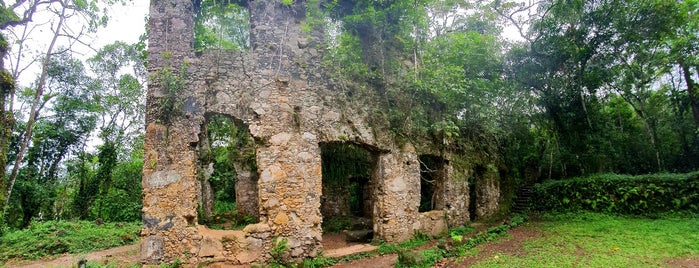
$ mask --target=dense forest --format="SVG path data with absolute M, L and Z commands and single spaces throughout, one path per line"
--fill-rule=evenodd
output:
M 539 1 L 439 0 L 307 0 L 306 26 L 326 29 L 325 63 L 332 79 L 353 81 L 382 99 L 385 106 L 384 114 L 396 139 L 433 139 L 452 152 L 476 152 L 500 160 L 516 182 L 535 182 L 603 173 L 640 174 L 697 170 L 699 163 L 699 0 L 543 0 Z M 119 42 L 91 50 L 89 58 L 78 47 L 89 47 L 89 37 L 108 22 L 108 6 L 126 4 L 129 0 L 19 0 L 0 3 L 2 70 L 0 74 L 0 157 L 0 197 L 2 229 L 27 227 L 32 221 L 76 219 L 110 221 L 139 221 L 141 216 L 141 180 L 146 73 L 146 35 L 135 45 Z M 249 49 L 245 4 L 239 1 L 204 0 L 196 2 L 195 48 Z M 212 181 L 221 187 L 216 198 L 233 202 L 226 192 L 235 176 L 229 160 L 241 154 L 224 149 L 240 140 L 216 137 L 238 137 L 239 130 L 225 122 L 208 133 L 216 144 L 211 157 L 217 166 Z M 34 38 L 49 40 L 46 46 L 33 47 Z M 286 6 L 293 0 L 280 0 Z

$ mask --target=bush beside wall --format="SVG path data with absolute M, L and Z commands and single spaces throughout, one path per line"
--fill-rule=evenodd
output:
M 534 210 L 567 212 L 584 210 L 600 212 L 641 215 L 680 211 L 699 212 L 699 172 L 682 174 L 653 174 L 636 176 L 608 174 L 562 180 L 549 181 L 535 185 L 532 200 Z

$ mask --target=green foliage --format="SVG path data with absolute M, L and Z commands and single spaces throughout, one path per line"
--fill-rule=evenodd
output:
M 429 236 L 420 232 L 416 232 L 414 237 L 406 241 L 396 244 L 379 243 L 377 251 L 350 255 L 337 259 L 328 258 L 323 256 L 311 260 L 307 260 L 303 263 L 304 267 L 326 267 L 342 262 L 348 262 L 353 260 L 374 257 L 377 255 L 394 254 L 398 254 L 398 261 L 395 267 L 431 267 L 437 262 L 442 259 L 460 256 L 464 256 L 471 249 L 478 245 L 492 241 L 500 237 L 507 235 L 507 230 L 518 226 L 526 222 L 529 218 L 525 215 L 513 215 L 509 221 L 488 229 L 487 231 L 481 232 L 470 238 L 461 240 L 453 239 L 448 242 L 443 238 L 435 246 L 419 251 L 414 250 L 427 244 L 431 241 Z M 450 231 L 451 236 L 462 236 L 474 231 L 473 227 L 464 226 L 464 227 L 455 228 Z
M 207 180 L 211 187 L 213 194 L 213 208 L 211 218 L 207 218 L 203 213 L 206 208 L 202 208 L 202 214 L 199 218 L 200 222 L 208 224 L 211 228 L 236 228 L 242 225 L 254 222 L 253 218 L 240 215 L 236 209 L 235 183 L 238 178 L 236 171 L 236 165 L 245 170 L 255 173 L 257 169 L 255 145 L 254 141 L 248 130 L 247 126 L 233 118 L 223 115 L 216 114 L 207 116 L 207 121 L 204 132 L 206 137 L 201 138 L 207 142 L 203 145 L 199 160 L 208 170 L 208 165 L 213 164 L 213 170 Z
M 338 262 L 332 258 L 327 257 L 321 254 L 320 255 L 312 259 L 305 259 L 302 265 L 302 267 L 307 268 L 314 268 L 329 267 L 336 264 Z
M 81 219 L 87 219 L 89 214 L 89 209 L 99 191 L 99 187 L 100 183 L 98 179 L 95 178 L 95 173 L 94 166 L 97 165 L 96 160 L 98 160 L 91 155 L 86 153 L 82 153 L 78 155 L 78 160 L 69 164 L 67 168 L 69 175 L 73 177 L 78 182 L 77 191 L 74 197 L 73 206 L 73 210 L 77 217 Z
M 28 229 L 8 232 L 0 240 L 0 260 L 4 261 L 15 258 L 26 259 L 34 259 L 67 253 L 81 253 L 135 243 L 139 242 L 139 234 L 141 226 L 140 222 L 126 223 L 106 223 L 98 225 L 92 222 L 85 222 L 48 221 L 44 222 L 33 222 Z
M 533 200 L 536 209 L 543 211 L 576 211 L 585 210 L 599 212 L 616 213 L 640 215 L 649 215 L 677 211 L 699 212 L 699 172 L 683 174 L 655 174 L 636 176 L 606 174 L 555 181 L 549 181 L 535 186 Z
M 246 126 L 229 117 L 222 115 L 214 115 L 207 118 L 206 132 L 209 143 L 209 152 L 204 152 L 201 158 L 204 163 L 214 163 L 214 170 L 209 179 L 213 188 L 216 201 L 235 202 L 235 191 L 234 187 L 237 174 L 234 165 L 237 163 L 253 172 L 257 170 L 256 163 L 255 146 L 254 141 Z
M 254 217 L 241 215 L 237 210 L 235 202 L 228 202 L 221 200 L 214 200 L 214 210 L 211 218 L 207 219 L 200 215 L 200 223 L 205 225 L 212 229 L 241 229 L 247 225 L 257 222 L 257 221 Z
M 182 94 L 186 88 L 186 74 L 187 64 L 183 64 L 177 72 L 173 71 L 171 67 L 165 67 L 157 72 L 151 80 L 159 86 L 165 95 L 158 99 L 157 119 L 162 123 L 166 125 L 170 125 L 176 117 L 181 116 L 184 112 L 182 108 L 184 100 L 181 98 Z
M 453 240 L 457 240 L 455 241 L 459 242 L 462 240 L 463 236 L 474 231 L 475 229 L 474 227 L 470 226 L 460 226 L 462 227 L 457 227 L 449 229 L 449 237 Z
M 670 53 L 673 49 L 670 40 L 696 39 L 696 25 L 684 20 L 696 14 L 696 9 L 685 9 L 684 3 L 669 1 L 551 1 L 546 4 L 548 12 L 532 24 L 530 36 L 536 36 L 521 49 L 510 50 L 510 74 L 517 79 L 519 86 L 537 96 L 535 105 L 541 108 L 540 118 L 532 122 L 549 133 L 536 132 L 534 138 L 544 138 L 534 151 L 539 157 L 528 159 L 532 164 L 548 168 L 547 177 L 568 177 L 607 172 L 639 174 L 677 170 L 682 172 L 696 170 L 699 157 L 696 136 L 692 131 L 698 122 L 683 111 L 696 110 L 691 104 L 692 94 L 676 82 L 668 82 L 667 77 L 678 77 L 682 75 L 677 66 L 683 59 L 693 59 L 695 53 L 685 53 L 681 56 Z M 691 32 L 683 32 L 689 28 L 694 27 Z
M 124 267 L 132 268 L 136 268 L 141 267 L 140 263 L 134 263 L 127 265 L 123 263 L 119 263 L 117 259 L 117 261 L 107 261 L 101 260 L 99 261 L 88 261 L 86 264 L 85 268 L 126 268 Z
M 395 267 L 432 267 L 436 262 L 445 258 L 463 256 L 471 249 L 477 246 L 497 239 L 507 235 L 510 228 L 515 228 L 529 219 L 525 216 L 520 215 L 516 215 L 511 218 L 509 222 L 504 222 L 499 225 L 489 228 L 486 231 L 480 232 L 474 236 L 463 240 L 463 235 L 472 231 L 472 227 L 455 228 L 450 231 L 451 240 L 448 242 L 445 240 L 440 240 L 436 246 L 423 250 L 417 252 L 413 252 L 411 247 L 405 247 L 397 249 L 398 253 L 398 261 Z M 378 251 L 381 252 L 381 247 Z
M 287 238 L 278 239 L 278 237 L 274 237 L 272 243 L 272 247 L 269 252 L 271 256 L 270 263 L 274 266 L 284 266 L 289 265 L 288 260 L 289 256 L 288 256 L 290 248 L 289 247 Z
M 218 49 L 226 49 L 241 50 L 249 48 L 249 31 L 248 10 L 237 3 L 240 1 L 222 0 L 201 0 L 195 10 L 194 31 L 194 46 L 195 50 Z
M 373 157 L 369 151 L 356 145 L 349 143 L 330 143 L 326 144 L 321 144 L 323 186 L 333 187 L 336 186 L 346 186 L 350 184 L 350 178 L 369 178 L 373 165 Z
M 397 253 L 403 250 L 411 250 L 426 244 L 430 241 L 429 237 L 422 235 L 416 235 L 410 239 L 400 243 L 396 244 L 391 244 L 383 243 L 379 244 L 377 252 L 381 255 L 388 254 Z
M 421 252 L 416 253 L 411 250 L 410 250 L 403 249 L 398 252 L 398 258 L 395 267 L 419 267 L 421 264 L 426 262 L 425 258 L 424 257 L 421 253 Z
M 3 4 L 0 8 L 0 26 L 3 30 L 9 24 L 15 22 L 20 21 L 20 19 L 18 15 L 14 13 L 12 9 L 8 8 Z M 5 51 L 4 49 L 1 51 Z
M 343 231 L 344 230 L 351 230 L 351 217 L 347 216 L 336 216 L 338 217 L 333 217 L 323 221 L 322 226 L 323 233 L 339 233 Z

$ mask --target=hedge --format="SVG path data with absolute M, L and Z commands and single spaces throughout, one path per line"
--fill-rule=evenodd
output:
M 587 177 L 547 181 L 534 186 L 532 201 L 534 209 L 540 211 L 550 211 L 567 212 L 584 210 L 600 212 L 641 215 L 680 211 L 699 212 L 699 172 L 682 174 L 653 174 L 636 176 L 609 174 L 595 175 Z

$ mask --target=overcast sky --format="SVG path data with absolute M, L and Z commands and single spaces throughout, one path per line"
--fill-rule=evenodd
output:
M 97 48 L 117 41 L 123 41 L 127 43 L 134 43 L 138 41 L 139 36 L 145 32 L 145 21 L 144 19 L 148 12 L 149 6 L 149 0 L 135 0 L 125 6 L 118 4 L 112 7 L 111 6 L 110 14 L 111 18 L 106 28 L 100 30 L 97 36 L 96 42 Z

